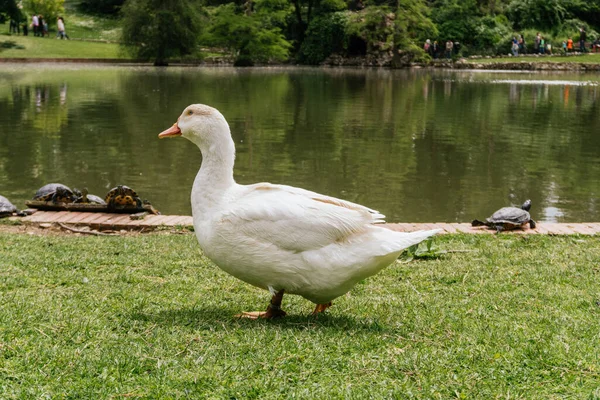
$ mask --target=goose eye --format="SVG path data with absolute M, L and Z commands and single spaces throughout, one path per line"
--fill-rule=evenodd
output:
M 193 113 L 192 109 L 191 111 L 190 109 L 187 113 L 188 115 L 192 115 Z

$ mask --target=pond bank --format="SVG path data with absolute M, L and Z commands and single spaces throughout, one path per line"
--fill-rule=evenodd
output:
M 161 227 L 193 227 L 193 220 L 191 216 L 171 215 L 149 215 L 140 220 L 131 219 L 129 215 L 105 213 L 54 211 L 39 211 L 34 214 L 23 218 L 13 217 L 13 220 L 21 221 L 27 224 L 63 224 L 87 226 L 97 229 L 141 229 L 150 230 Z M 538 222 L 537 227 L 533 229 L 517 230 L 513 233 L 529 234 L 567 235 L 572 234 L 595 235 L 600 234 L 600 223 L 556 223 Z M 494 230 L 478 227 L 472 227 L 470 223 L 388 223 L 381 226 L 397 231 L 404 232 L 432 229 L 441 229 L 443 233 L 465 233 L 472 234 L 495 233 Z
M 394 67 L 391 61 L 378 61 L 367 59 L 340 59 L 330 60 L 319 67 L 347 67 L 405 69 L 410 68 L 417 69 L 424 68 L 470 70 L 497 70 L 520 71 L 569 71 L 592 72 L 600 71 L 600 62 L 586 62 L 527 60 L 519 59 L 515 61 L 477 61 L 462 59 L 455 61 L 442 61 L 438 60 L 424 63 L 412 63 L 404 64 Z M 92 64 L 137 65 L 152 66 L 152 63 L 140 60 L 104 58 L 0 58 L 0 63 L 59 63 Z M 170 62 L 170 66 L 233 66 L 232 62 L 216 58 L 197 62 L 180 62 L 176 61 Z M 278 65 L 268 65 L 269 68 L 275 66 L 282 67 L 297 67 L 301 65 L 280 64 Z M 255 65 L 259 67 L 267 65 Z

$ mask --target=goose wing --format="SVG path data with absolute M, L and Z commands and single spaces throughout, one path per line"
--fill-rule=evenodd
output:
M 384 222 L 384 216 L 376 211 L 354 203 L 289 186 L 262 183 L 243 187 L 241 194 L 221 213 L 219 223 L 222 227 L 230 227 L 226 231 L 249 244 L 262 245 L 274 245 L 282 249 L 294 252 L 300 252 L 320 248 L 336 242 L 346 241 L 353 235 L 365 230 L 369 225 Z

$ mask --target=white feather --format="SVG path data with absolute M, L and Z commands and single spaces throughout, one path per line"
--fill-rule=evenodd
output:
M 384 222 L 384 216 L 376 211 L 357 204 L 294 187 L 264 183 L 249 185 L 238 185 L 233 178 L 235 150 L 227 122 L 217 110 L 203 105 L 192 105 L 187 108 L 178 120 L 182 135 L 199 146 L 203 156 L 202 164 L 194 183 L 191 197 L 195 231 L 200 245 L 207 256 L 222 269 L 241 280 L 270 291 L 285 289 L 285 293 L 298 294 L 318 304 L 326 303 L 350 290 L 357 282 L 376 273 L 393 262 L 403 250 L 426 239 L 440 230 L 435 230 L 406 233 L 392 231 L 375 224 Z

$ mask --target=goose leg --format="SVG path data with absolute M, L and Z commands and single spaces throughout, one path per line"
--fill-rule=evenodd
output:
M 328 302 L 330 303 L 321 304 L 317 304 L 312 314 L 313 315 L 315 316 L 321 313 L 325 312 L 326 309 L 332 306 L 332 302 Z
M 283 299 L 284 290 L 282 289 L 274 294 L 268 306 L 266 311 L 244 312 L 235 316 L 242 318 L 257 319 L 261 318 L 264 319 L 271 319 L 284 317 L 287 314 L 281 309 L 282 297 Z

